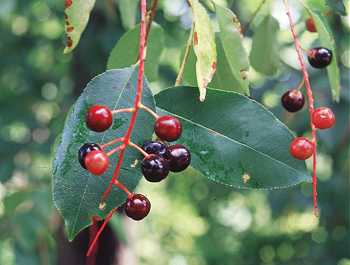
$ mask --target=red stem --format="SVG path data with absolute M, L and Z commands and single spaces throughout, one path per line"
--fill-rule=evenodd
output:
M 91 242 L 88 250 L 86 256 L 89 257 L 93 254 L 95 250 L 95 246 L 97 246 L 98 242 L 98 240 L 105 227 L 113 216 L 113 215 L 117 209 L 118 208 L 113 208 L 109 213 L 101 226 L 95 236 L 92 242 Z
M 295 46 L 298 57 L 299 63 L 302 71 L 306 89 L 308 100 L 309 106 L 310 124 L 312 131 L 312 142 L 314 146 L 313 161 L 313 175 L 312 179 L 313 183 L 313 203 L 314 211 L 315 215 L 318 215 L 317 198 L 317 174 L 316 176 L 317 162 L 316 158 L 317 152 L 316 129 L 312 121 L 312 116 L 314 109 L 314 100 L 313 96 L 310 82 L 308 72 L 307 72 L 303 56 L 301 45 L 296 33 L 293 20 L 290 11 L 287 0 L 284 0 L 287 15 L 289 19 L 289 23 Z
M 107 189 L 105 191 L 102 196 L 101 203 L 104 203 L 110 193 L 112 189 L 113 185 L 118 178 L 119 174 L 123 161 L 126 149 L 129 144 L 132 131 L 135 125 L 136 120 L 138 112 L 140 107 L 139 106 L 141 102 L 142 94 L 143 83 L 144 67 L 145 58 L 146 32 L 146 25 L 147 5 L 146 0 L 141 0 L 140 3 L 141 18 L 140 27 L 139 55 L 139 64 L 137 84 L 137 89 L 135 98 L 134 103 L 134 111 L 132 114 L 129 126 L 127 131 L 124 137 L 124 143 L 125 147 L 120 151 L 119 158 L 112 178 Z
M 92 220 L 92 224 L 89 228 L 89 244 L 91 244 L 96 235 L 98 231 L 98 223 L 100 219 L 97 217 L 93 217 Z M 97 240 L 95 245 L 94 243 L 94 246 L 91 251 L 90 256 L 88 256 L 86 261 L 86 265 L 95 265 L 96 263 L 96 257 L 98 249 L 98 242 Z

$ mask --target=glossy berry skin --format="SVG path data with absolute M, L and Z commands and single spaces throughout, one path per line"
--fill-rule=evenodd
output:
M 305 100 L 304 96 L 300 90 L 296 89 L 291 89 L 284 93 L 281 99 L 281 102 L 283 106 L 287 111 L 292 112 L 296 112 L 302 109 L 304 105 L 305 101 Z
M 315 109 L 312 116 L 312 121 L 316 128 L 321 129 L 327 129 L 333 127 L 336 121 L 335 115 L 334 114 L 331 109 L 330 109 L 326 107 L 322 107 Z
M 169 173 L 169 166 L 167 161 L 162 157 L 158 155 L 152 154 L 146 157 L 145 157 L 141 163 L 141 168 L 142 172 L 146 179 L 147 180 L 151 182 L 159 182 L 165 178 L 166 178 Z
M 87 154 L 85 158 L 85 165 L 87 170 L 94 175 L 99 176 L 103 174 L 108 168 L 109 164 L 109 159 L 107 155 L 103 152 L 99 150 L 94 150 Z
M 157 136 L 161 139 L 169 142 L 177 140 L 181 135 L 182 131 L 182 127 L 180 122 L 177 118 L 170 116 L 160 116 L 156 121 L 154 126 L 154 130 Z
M 309 50 L 307 54 L 310 65 L 316 68 L 324 68 L 328 66 L 331 63 L 333 55 L 331 50 L 328 49 L 323 47 L 317 47 Z
M 113 120 L 113 116 L 111 111 L 108 107 L 99 105 L 94 105 L 89 108 L 86 115 L 86 124 L 89 129 L 96 132 L 102 132 L 108 129 L 112 124 Z
M 293 157 L 300 160 L 305 160 L 309 158 L 313 155 L 314 150 L 314 146 L 310 140 L 305 137 L 297 137 L 291 142 L 290 147 L 290 152 Z
M 305 22 L 306 29 L 310 32 L 315 33 L 313 32 L 317 32 L 317 31 L 314 21 L 312 17 L 309 17 Z
M 145 152 L 149 154 L 154 154 L 162 156 L 167 152 L 167 146 L 164 144 L 160 142 L 152 141 L 146 141 L 143 145 L 142 147 Z
M 146 217 L 149 213 L 151 208 L 151 204 L 149 200 L 143 195 L 141 194 L 132 194 L 132 196 L 127 199 L 125 206 L 125 211 L 126 215 L 134 220 L 138 221 L 141 220 Z
M 190 151 L 184 146 L 180 144 L 174 144 L 176 145 L 169 146 L 167 150 L 167 152 L 165 156 L 166 159 L 169 163 L 169 167 L 170 171 L 175 172 L 179 172 L 184 170 L 189 166 L 191 162 L 191 158 Z
M 97 150 L 101 150 L 101 148 L 98 144 L 92 143 L 86 143 L 79 149 L 78 154 L 79 163 L 80 163 L 82 167 L 86 169 L 85 160 L 86 155 L 92 151 Z

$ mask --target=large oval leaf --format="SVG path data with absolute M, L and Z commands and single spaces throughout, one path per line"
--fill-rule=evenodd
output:
M 95 4 L 95 0 L 65 0 L 65 28 L 67 39 L 66 46 L 63 53 L 68 53 L 72 51 L 76 47 L 87 24 L 92 10 Z
M 113 49 L 108 60 L 107 69 L 114 69 L 118 68 L 127 67 L 133 65 L 138 61 L 139 55 L 139 33 L 140 27 L 137 25 L 136 27 L 129 31 L 124 34 Z M 164 44 L 164 33 L 162 28 L 157 24 L 153 23 L 149 34 L 147 48 L 147 59 L 145 62 L 145 74 L 148 79 L 152 81 L 156 80 L 158 76 L 158 71 L 159 61 L 162 51 Z
M 286 126 L 279 121 L 274 115 L 257 102 L 237 93 L 212 89 L 208 89 L 208 96 L 205 102 L 201 103 L 196 100 L 196 90 L 191 87 L 175 87 L 162 92 L 155 97 L 159 110 L 179 117 L 183 124 L 183 134 L 179 141 L 190 148 L 192 156 L 192 166 L 210 179 L 223 184 L 241 188 L 271 189 L 288 187 L 310 179 L 304 163 L 293 158 L 289 153 L 289 145 L 294 136 Z
M 279 63 L 279 51 L 278 46 L 277 35 L 279 28 L 279 23 L 274 17 L 270 16 L 266 16 L 262 22 L 254 29 L 254 34 L 253 38 L 251 51 L 250 56 L 250 61 L 255 70 L 266 75 L 272 75 L 276 73 L 278 69 Z
M 327 71 L 331 89 L 334 100 L 339 101 L 340 93 L 340 75 L 337 60 L 337 55 L 335 41 L 327 21 L 324 16 L 319 11 L 314 11 L 305 4 L 303 4 L 313 19 L 319 35 L 319 39 L 322 46 L 332 50 L 333 56 L 332 63 L 327 67 Z
M 107 187 L 115 166 L 118 155 L 116 154 L 111 157 L 111 165 L 106 173 L 101 177 L 93 176 L 81 167 L 78 161 L 77 153 L 81 145 L 88 142 L 97 143 L 105 143 L 117 137 L 122 137 L 129 124 L 130 113 L 119 114 L 115 118 L 112 128 L 102 134 L 89 131 L 85 125 L 85 114 L 88 107 L 93 104 L 107 105 L 112 109 L 132 107 L 136 90 L 137 74 L 137 68 L 127 68 L 108 71 L 94 78 L 87 86 L 74 105 L 67 118 L 62 136 L 56 151 L 53 166 L 53 197 L 55 205 L 62 215 L 65 221 L 68 232 L 68 237 L 71 241 L 79 231 L 90 224 L 91 217 L 96 215 L 104 218 L 111 209 L 118 206 L 124 202 L 126 197 L 124 192 L 114 188 L 107 202 L 105 210 L 99 210 L 99 203 L 103 192 Z M 119 180 L 131 190 L 135 188 L 140 178 L 141 174 L 137 163 L 140 156 L 137 152 L 128 148 L 125 157 Z M 152 137 L 153 129 L 153 119 L 148 113 L 140 112 L 132 136 L 132 141 L 139 143 Z M 142 103 L 155 110 L 153 97 L 145 79 Z

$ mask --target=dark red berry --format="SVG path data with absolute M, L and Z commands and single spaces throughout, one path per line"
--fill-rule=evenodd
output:
M 88 109 L 86 116 L 86 124 L 88 128 L 94 131 L 98 132 L 102 132 L 108 129 L 111 125 L 113 121 L 113 116 L 111 110 L 107 107 L 106 106 L 94 105 Z
M 312 121 L 316 128 L 321 129 L 327 129 L 333 127 L 336 121 L 335 115 L 334 114 L 330 108 L 325 107 L 321 107 L 316 109 L 315 109 L 312 116 Z
M 167 141 L 174 141 L 178 139 L 181 135 L 182 131 L 182 127 L 180 122 L 177 118 L 170 116 L 162 116 L 157 119 L 155 123 L 154 130 L 157 136 L 161 139 Z
M 175 172 L 179 172 L 185 170 L 190 164 L 191 160 L 191 156 L 189 150 L 184 146 L 180 144 L 177 144 L 170 146 L 167 148 L 167 152 L 165 156 L 166 159 L 169 163 L 169 167 L 170 171 Z
M 160 142 L 152 141 L 146 141 L 143 145 L 142 147 L 145 152 L 149 154 L 156 154 L 162 156 L 166 153 L 167 149 L 166 145 Z
M 310 32 L 317 32 L 317 31 L 314 21 L 312 17 L 310 17 L 305 21 L 306 29 Z
M 146 217 L 149 213 L 151 208 L 151 204 L 150 202 L 144 195 L 140 194 L 133 194 L 132 196 L 127 199 L 125 206 L 125 212 L 127 216 L 137 221 L 141 220 Z
M 290 152 L 293 157 L 300 160 L 305 160 L 312 156 L 314 152 L 314 146 L 312 142 L 305 137 L 297 137 L 291 142 L 290 147 Z
M 148 181 L 153 182 L 159 182 L 165 178 L 166 178 L 169 172 L 169 166 L 167 161 L 162 157 L 158 155 L 152 154 L 146 157 L 145 157 L 141 163 L 141 169 L 143 174 Z
M 324 68 L 328 66 L 331 63 L 333 55 L 331 50 L 328 49 L 323 47 L 317 47 L 309 50 L 307 54 L 308 56 L 308 60 L 310 64 L 311 65 L 316 68 Z
M 101 150 L 101 148 L 98 144 L 92 143 L 86 143 L 79 149 L 78 154 L 79 163 L 80 163 L 82 167 L 86 169 L 85 160 L 86 155 L 92 151 L 95 150 Z
M 281 99 L 282 104 L 285 109 L 290 112 L 296 112 L 302 109 L 304 105 L 305 101 L 305 100 L 304 96 L 300 90 L 296 89 L 291 89 L 284 93 Z
M 85 160 L 86 169 L 91 173 L 98 176 L 103 174 L 108 168 L 109 164 L 109 159 L 107 155 L 103 152 L 99 150 L 96 150 L 92 151 L 86 155 Z

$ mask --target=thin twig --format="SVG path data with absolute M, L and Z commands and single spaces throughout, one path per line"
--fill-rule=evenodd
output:
M 194 24 L 192 24 L 192 27 L 187 41 L 185 53 L 183 57 L 181 65 L 176 79 L 175 86 L 179 86 L 182 83 L 183 77 L 184 72 L 186 64 L 188 60 L 191 48 L 192 48 L 193 42 Z
M 306 90 L 308 98 L 309 106 L 310 124 L 312 131 L 312 142 L 314 146 L 313 161 L 313 175 L 312 179 L 313 183 L 313 196 L 314 212 L 316 216 L 318 215 L 317 198 L 317 158 L 316 160 L 317 152 L 316 129 L 312 121 L 312 115 L 314 111 L 314 100 L 311 86 L 308 73 L 306 69 L 305 63 L 304 61 L 303 54 L 300 42 L 298 38 L 294 27 L 294 23 L 289 9 L 288 0 L 283 0 L 286 8 L 286 12 L 289 19 L 290 27 L 294 42 L 300 65 L 304 78 Z

